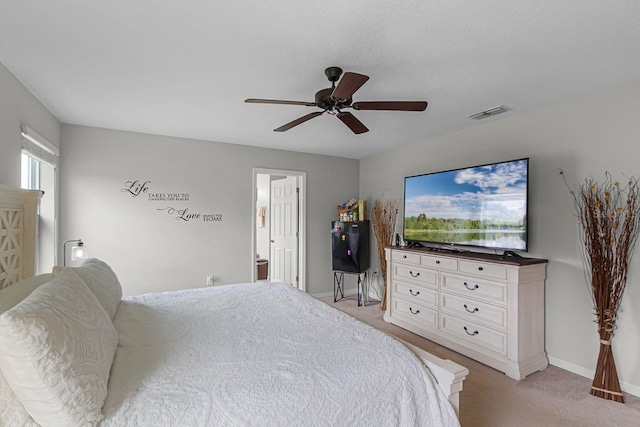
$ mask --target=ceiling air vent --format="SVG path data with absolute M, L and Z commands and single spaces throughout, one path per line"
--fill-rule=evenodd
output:
M 511 110 L 511 108 L 501 105 L 481 112 L 473 114 L 467 116 L 467 118 L 478 120 L 483 119 L 503 113 L 507 111 Z

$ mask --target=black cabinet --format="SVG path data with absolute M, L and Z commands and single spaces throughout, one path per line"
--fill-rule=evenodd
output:
M 331 234 L 332 248 L 332 270 L 348 273 L 361 273 L 366 271 L 370 265 L 370 221 L 355 221 L 351 222 L 333 221 Z

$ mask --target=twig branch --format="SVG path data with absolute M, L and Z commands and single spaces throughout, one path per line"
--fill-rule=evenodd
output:
M 391 244 L 395 227 L 398 211 L 398 203 L 395 199 L 383 198 L 375 199 L 373 210 L 373 227 L 379 253 L 381 269 L 381 274 L 383 278 L 384 288 L 381 304 L 381 310 L 386 310 L 386 294 L 387 290 L 386 277 L 386 262 L 384 250 L 385 246 Z

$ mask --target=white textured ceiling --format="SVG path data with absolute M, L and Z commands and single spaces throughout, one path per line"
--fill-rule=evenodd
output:
M 491 120 L 640 78 L 640 4 L 637 0 L 615 1 L 587 0 L 492 1 L 344 0 L 305 1 L 297 0 L 250 1 L 66 0 L 0 0 L 0 60 L 61 122 L 100 127 L 355 158 L 362 158 L 481 123 L 464 118 L 470 114 L 502 104 L 514 109 Z M 370 76 L 370 80 L 354 95 L 354 101 L 405 100 L 427 100 L 430 107 L 424 112 L 357 111 L 353 112 L 371 131 L 356 136 L 336 118 L 326 114 L 283 133 L 272 132 L 277 127 L 317 109 L 313 107 L 247 104 L 242 101 L 248 97 L 311 101 L 318 90 L 330 86 L 323 69 L 333 65 Z

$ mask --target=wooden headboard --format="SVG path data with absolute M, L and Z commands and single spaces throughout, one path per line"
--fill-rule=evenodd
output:
M 41 190 L 24 190 L 0 185 L 0 290 L 23 279 L 31 277 L 35 274 L 35 261 L 38 213 L 38 208 L 41 195 Z

